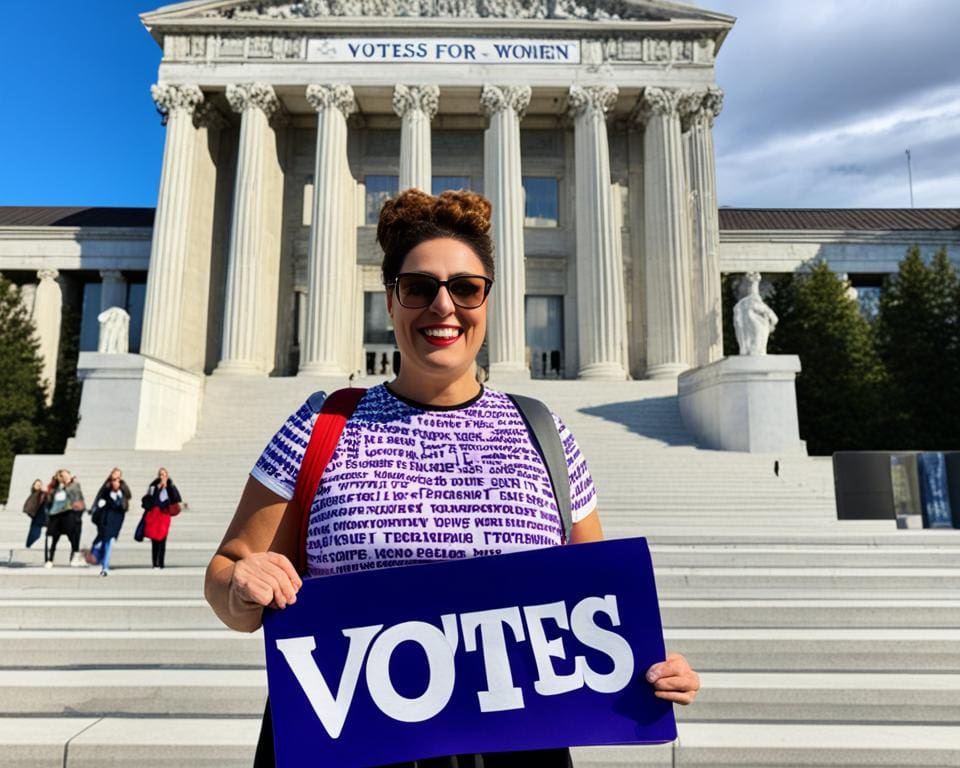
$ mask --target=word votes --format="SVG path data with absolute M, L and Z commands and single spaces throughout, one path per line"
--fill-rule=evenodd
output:
M 481 713 L 524 709 L 524 691 L 514 684 L 507 644 L 507 627 L 517 643 L 528 643 L 539 675 L 532 687 L 539 696 L 557 696 L 586 687 L 598 693 L 612 694 L 623 690 L 633 678 L 635 662 L 630 644 L 619 634 L 596 624 L 596 614 L 605 614 L 613 627 L 621 626 L 616 595 L 588 596 L 575 604 L 568 614 L 565 601 L 441 615 L 441 628 L 423 621 L 406 621 L 386 628 L 381 624 L 342 629 L 342 634 L 350 641 L 335 695 L 311 654 L 317 646 L 313 635 L 280 639 L 275 642 L 327 733 L 335 740 L 341 735 L 365 663 L 365 680 L 370 697 L 382 713 L 393 720 L 410 723 L 425 721 L 438 715 L 450 701 L 456 686 L 456 658 L 461 638 L 464 653 L 482 651 L 486 688 L 476 692 Z M 418 644 L 427 661 L 427 674 L 422 694 L 414 697 L 403 696 L 396 688 L 390 674 L 391 656 L 402 643 Z M 548 639 L 544 623 L 549 621 L 570 632 L 577 643 L 608 656 L 613 667 L 604 673 L 592 668 L 584 655 L 575 655 L 573 672 L 561 675 L 556 672 L 553 659 L 567 659 L 563 636 Z

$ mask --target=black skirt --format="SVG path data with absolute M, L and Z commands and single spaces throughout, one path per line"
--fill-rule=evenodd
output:
M 382 766 L 379 768 L 574 768 L 568 748 L 557 749 L 448 756 Z M 275 758 L 271 712 L 268 701 L 264 715 L 255 757 L 254 768 L 275 768 Z

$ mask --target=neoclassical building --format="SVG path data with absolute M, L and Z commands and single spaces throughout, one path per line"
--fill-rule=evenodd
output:
M 960 255 L 958 211 L 720 211 L 718 217 L 712 127 L 723 105 L 713 65 L 734 18 L 677 3 L 652 0 L 192 0 L 143 14 L 142 21 L 164 52 L 152 97 L 167 129 L 156 212 L 142 209 L 0 208 L 0 271 L 22 286 L 23 299 L 35 318 L 48 373 L 55 364 L 62 303 L 81 311 L 81 350 L 96 350 L 96 315 L 114 305 L 131 313 L 131 355 L 81 360 L 81 377 L 103 383 L 104 408 L 114 403 L 110 382 L 140 382 L 132 396 L 159 421 L 183 421 L 182 438 L 189 438 L 206 376 L 329 375 L 385 371 L 392 362 L 393 345 L 374 235 L 377 211 L 385 198 L 405 188 L 477 190 L 493 201 L 497 278 L 483 363 L 495 380 L 519 376 L 575 378 L 665 378 L 722 357 L 721 272 L 788 272 L 810 257 L 821 257 L 868 289 L 891 270 L 911 243 Z
M 566 377 L 663 377 L 720 356 L 718 227 L 711 128 L 723 98 L 714 81 L 714 60 L 733 18 L 663 2 L 553 2 L 530 0 L 231 2 L 203 0 L 164 7 L 141 18 L 164 52 L 153 95 L 167 130 L 146 290 L 141 354 L 186 371 L 242 375 L 343 374 L 369 367 L 365 355 L 389 344 L 374 237 L 376 210 L 386 196 L 400 189 L 472 188 L 493 200 L 498 277 L 486 350 L 490 374 L 522 374 L 548 360 Z

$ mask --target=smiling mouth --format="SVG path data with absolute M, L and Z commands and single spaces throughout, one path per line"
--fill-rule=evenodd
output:
M 444 326 L 442 327 L 429 327 L 418 329 L 418 332 L 431 344 L 437 346 L 446 346 L 454 343 L 463 333 L 463 329 L 450 326 Z

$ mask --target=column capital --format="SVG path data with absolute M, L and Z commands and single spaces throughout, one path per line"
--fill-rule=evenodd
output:
M 340 110 L 344 117 L 348 117 L 356 111 L 357 107 L 353 89 L 348 85 L 309 84 L 306 90 L 306 98 L 315 111 L 319 112 L 325 109 L 334 108 Z
M 272 86 L 262 83 L 248 83 L 246 84 L 227 84 L 225 92 L 226 98 L 232 110 L 238 113 L 242 113 L 248 109 L 258 109 L 264 112 L 268 119 L 281 115 L 284 112 Z
M 681 121 L 682 130 L 686 132 L 696 120 L 701 120 L 712 126 L 714 120 L 721 110 L 724 95 L 722 89 L 716 86 L 711 86 L 706 89 L 679 91 L 677 108 Z
M 724 92 L 720 87 L 712 85 L 707 88 L 702 104 L 702 108 L 708 121 L 712 125 L 713 121 L 720 113 L 722 109 L 724 96 Z
M 57 269 L 45 268 L 37 271 L 37 277 L 39 281 L 56 281 L 60 274 Z
M 652 117 L 659 116 L 664 117 L 677 116 L 681 92 L 675 89 L 667 89 L 655 87 L 645 87 L 640 97 L 633 114 L 633 119 L 638 123 L 645 125 Z
M 569 88 L 568 97 L 568 109 L 571 115 L 575 118 L 588 113 L 594 113 L 604 116 L 613 108 L 620 91 L 614 86 L 585 86 L 573 85 Z
M 401 118 L 411 110 L 417 110 L 426 114 L 430 120 L 437 114 L 439 103 L 439 87 L 435 85 L 417 86 L 408 86 L 398 83 L 394 88 L 392 104 L 395 113 Z
M 170 112 L 177 110 L 184 110 L 190 113 L 203 101 L 204 97 L 198 85 L 174 85 L 163 83 L 158 83 L 151 86 L 151 95 L 157 107 L 165 122 Z
M 483 114 L 489 117 L 507 109 L 512 109 L 519 119 L 523 117 L 530 103 L 532 89 L 528 86 L 500 86 L 484 85 L 480 97 L 480 104 Z
M 100 277 L 103 282 L 108 282 L 125 281 L 122 271 L 114 269 L 99 270 Z

